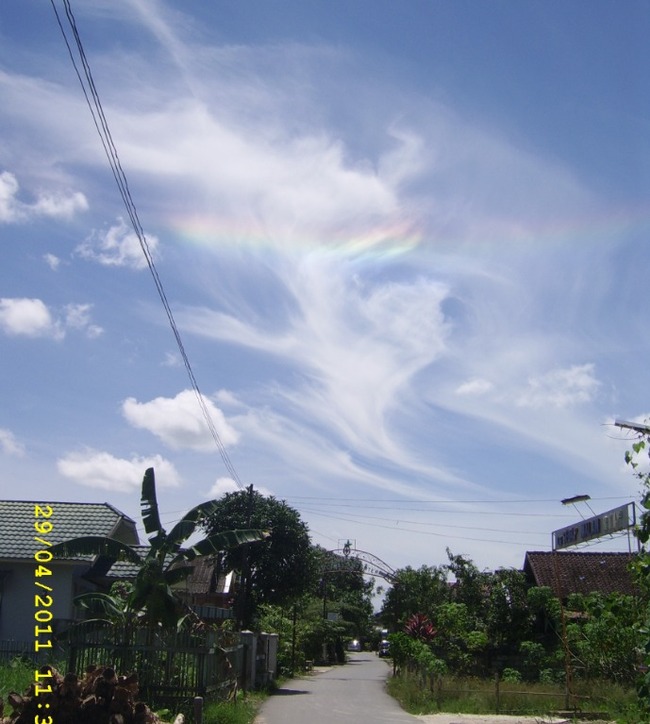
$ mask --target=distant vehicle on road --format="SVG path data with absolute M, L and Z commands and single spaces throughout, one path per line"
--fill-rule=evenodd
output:
M 380 641 L 378 652 L 378 657 L 386 657 L 390 655 L 390 646 L 389 641 L 385 640 Z
M 361 644 L 359 640 L 358 639 L 354 639 L 347 644 L 348 651 L 360 652 L 361 650 Z

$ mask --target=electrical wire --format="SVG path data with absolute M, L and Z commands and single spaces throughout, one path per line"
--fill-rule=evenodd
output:
M 442 538 L 449 539 L 464 540 L 487 543 L 496 543 L 527 548 L 531 545 L 520 541 L 508 541 L 455 535 L 447 532 L 443 533 L 439 533 L 431 531 L 425 531 L 412 529 L 401 526 L 389 525 L 373 522 L 368 522 L 354 518 L 346 518 L 338 516 L 333 516 L 323 513 L 313 512 L 309 514 L 336 520 L 363 525 L 371 526 L 375 528 L 381 528 Z M 533 545 L 540 545 L 536 543 Z
M 210 433 L 218 449 L 227 471 L 240 489 L 244 487 L 230 459 L 212 418 L 195 376 L 161 280 L 159 275 L 130 191 L 126 175 L 123 170 L 92 74 L 69 0 L 63 0 L 66 15 L 83 70 L 83 78 L 54 0 L 50 0 L 61 32 L 97 131 L 99 135 L 114 178 L 134 231 L 138 239 L 174 336 L 193 390 Z

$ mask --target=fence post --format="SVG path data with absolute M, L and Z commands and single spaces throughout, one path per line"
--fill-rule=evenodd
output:
M 203 697 L 198 696 L 193 699 L 194 707 L 194 720 L 195 724 L 203 724 L 203 704 L 204 702 Z
M 240 640 L 244 647 L 245 654 L 244 663 L 243 690 L 247 691 L 255 688 L 256 670 L 256 648 L 257 636 L 251 631 L 245 630 L 240 633 Z
M 500 677 L 498 671 L 495 674 L 495 702 L 496 714 L 500 714 Z
M 565 681 L 564 704 L 565 710 L 569 711 L 570 707 L 570 697 L 571 691 L 568 678 L 566 678 Z

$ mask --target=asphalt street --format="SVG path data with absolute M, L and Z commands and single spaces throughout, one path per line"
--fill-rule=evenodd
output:
M 315 672 L 302 678 L 289 681 L 264 703 L 254 724 L 421 724 L 421 720 L 404 712 L 396 702 L 385 691 L 385 682 L 390 670 L 390 663 L 372 652 L 348 653 L 348 664 Z

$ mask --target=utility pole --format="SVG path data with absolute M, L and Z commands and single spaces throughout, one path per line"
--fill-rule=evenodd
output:
M 242 559 L 242 581 L 239 612 L 239 622 L 240 628 L 249 623 L 248 609 L 250 597 L 251 582 L 250 577 L 249 548 L 250 543 L 243 544 Z M 248 495 L 247 518 L 247 527 L 251 528 L 254 503 L 254 494 L 253 483 L 246 488 Z

